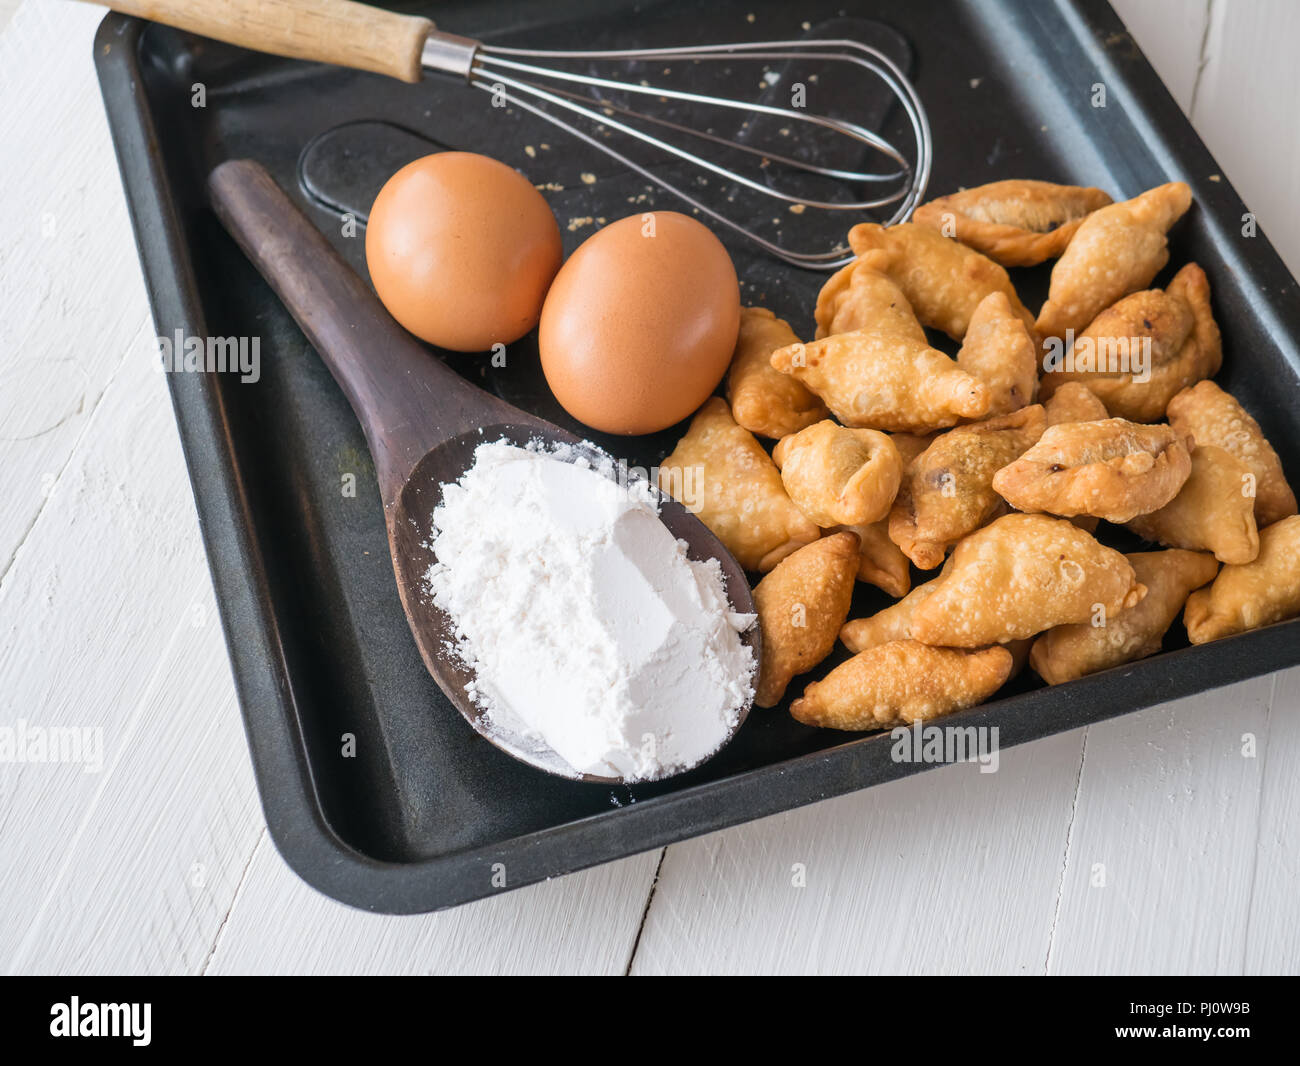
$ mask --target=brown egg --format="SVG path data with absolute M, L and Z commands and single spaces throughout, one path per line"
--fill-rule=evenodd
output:
M 579 247 L 556 276 L 543 308 L 539 336 L 541 363 L 548 383 L 563 408 L 586 425 L 612 434 L 644 434 L 671 426 L 694 412 L 716 387 L 729 365 L 739 330 L 739 289 L 735 270 L 723 245 L 704 225 L 680 213 L 662 211 L 624 218 L 597 232 Z
M 420 158 L 397 171 L 383 186 L 372 207 L 366 231 L 366 257 L 371 278 L 380 299 L 399 323 L 425 341 L 455 351 L 482 351 L 517 340 L 537 324 L 546 292 L 563 259 L 559 227 L 546 201 L 527 179 L 507 165 L 482 155 L 461 152 L 444 152 Z

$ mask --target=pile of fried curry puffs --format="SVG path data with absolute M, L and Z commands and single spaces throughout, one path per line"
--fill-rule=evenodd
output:
M 1098 189 L 1009 180 L 944 197 L 918 208 L 907 225 L 857 225 L 848 236 L 856 259 L 829 279 L 817 298 L 815 339 L 805 344 L 771 311 L 746 307 L 724 398 L 710 398 L 661 467 L 661 486 L 671 492 L 686 467 L 696 470 L 697 512 L 747 570 L 765 573 L 754 592 L 764 644 L 756 704 L 776 706 L 793 679 L 829 656 L 837 636 L 854 656 L 805 688 L 789 709 L 801 723 L 847 730 L 879 730 L 982 703 L 1027 664 L 1051 685 L 1153 654 L 1181 611 L 1190 642 L 1203 643 L 1300 614 L 1300 516 L 1277 455 L 1250 414 L 1211 379 L 1223 356 L 1205 273 L 1194 263 L 1182 267 L 1163 290 L 1148 288 L 1169 259 L 1166 234 L 1192 204 L 1188 186 L 1170 182 L 1119 204 Z M 1053 257 L 1048 298 L 1036 317 L 1023 306 L 1005 267 L 1032 266 Z M 898 601 L 870 617 L 847 619 L 856 580 L 875 585 Z M 1160 549 L 1124 555 L 1096 539 L 1099 522 L 1125 526 Z M 955 359 L 929 344 L 926 326 L 961 344 Z M 938 575 L 912 588 L 910 564 Z M 777 441 L 770 456 L 758 437 Z

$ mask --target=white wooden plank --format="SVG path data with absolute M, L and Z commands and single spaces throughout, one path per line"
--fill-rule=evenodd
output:
M 1055 974 L 1239 973 L 1244 955 L 1259 809 L 1261 759 L 1243 756 L 1242 735 L 1264 735 L 1273 677 L 1266 676 L 1090 727 L 1048 970 Z
M 1044 969 L 1083 735 L 1075 731 L 1002 752 L 999 771 L 984 775 L 972 764 L 949 766 L 668 848 L 633 965 L 633 974 L 692 973 L 1040 973 Z M 797 887 L 795 864 L 805 870 L 807 887 Z
M 0 117 L 7 162 L 0 179 L 7 202 L 29 204 L 0 251 L 0 289 L 7 297 L 0 329 L 4 389 L 0 391 L 0 454 L 9 491 L 0 523 L 0 724 L 102 729 L 105 764 L 100 774 L 86 774 L 78 765 L 3 764 L 0 768 L 6 899 L 23 901 L 0 914 L 0 963 L 10 970 L 178 970 L 202 960 L 231 901 L 236 883 L 225 863 L 241 864 L 251 850 L 258 826 L 242 737 L 232 703 L 232 688 L 163 379 L 150 369 L 145 354 L 152 328 L 90 57 L 92 32 L 102 13 L 77 3 L 26 4 L 0 39 Z M 196 606 L 207 624 L 193 630 Z
M 63 469 L 107 383 L 147 315 L 143 284 L 92 63 L 91 39 L 104 10 L 62 0 L 24 4 L 0 39 L 0 138 L 5 166 L 0 167 L 0 202 L 15 206 L 0 247 L 0 292 L 4 293 L 4 314 L 0 316 L 0 457 L 5 469 L 6 505 L 0 509 L 0 575 L 4 574 Z
M 1211 0 L 1112 0 L 1113 7 L 1185 113 L 1190 113 L 1202 48 L 1210 17 Z
M 1294 275 L 1300 275 L 1300 214 L 1295 209 L 1295 177 L 1300 171 L 1300 136 L 1297 132 L 1296 108 L 1300 105 L 1300 63 L 1296 62 L 1296 46 L 1300 39 L 1300 5 L 1290 0 L 1235 0 L 1231 3 L 1215 2 L 1205 63 L 1193 117 L 1196 128 Z
M 1297 887 L 1300 883 L 1300 789 L 1295 768 L 1300 767 L 1300 668 L 1275 674 L 1266 734 L 1260 734 L 1258 755 L 1263 780 L 1244 968 L 1248 974 L 1300 974 L 1300 906 L 1297 901 Z
M 1300 140 L 1293 111 L 1300 100 L 1300 66 L 1294 62 L 1295 43 L 1300 39 L 1300 6 L 1292 0 L 1115 0 L 1113 5 L 1184 110 L 1292 271 L 1300 274 L 1300 216 L 1293 210 L 1293 176 L 1300 171 Z
M 22 0 L 0 0 L 0 31 L 2 31 L 9 23 Z
M 91 416 L 77 448 L 0 589 L 0 725 L 75 726 L 102 731 L 104 763 L 98 774 L 76 765 L 0 763 L 7 812 L 0 834 L 7 897 L 24 903 L 0 909 L 0 962 L 12 971 L 197 970 L 216 936 L 260 827 L 246 749 L 164 380 L 137 346 Z
M 630 957 L 660 852 L 651 852 L 434 915 L 402 917 L 380 916 L 343 908 L 315 892 L 291 873 L 265 838 L 253 859 L 246 882 L 205 972 L 212 974 L 547 974 L 624 974 Z

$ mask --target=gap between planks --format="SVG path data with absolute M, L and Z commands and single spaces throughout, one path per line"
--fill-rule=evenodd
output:
M 1048 938 L 1047 952 L 1044 960 L 1043 975 L 1050 975 L 1053 952 L 1064 899 L 1066 879 L 1070 869 L 1070 852 L 1075 822 L 1078 814 L 1079 797 L 1081 792 L 1086 759 L 1088 733 L 1091 727 L 1084 728 L 1080 749 L 1079 764 L 1076 775 L 1074 792 L 1069 817 L 1067 822 L 1060 874 L 1057 886 L 1055 908 Z

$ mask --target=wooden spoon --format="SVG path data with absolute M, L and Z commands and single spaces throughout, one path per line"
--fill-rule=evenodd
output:
M 621 778 L 577 773 L 549 748 L 495 731 L 464 691 L 474 674 L 452 653 L 454 630 L 447 615 L 432 604 L 423 580 L 436 558 L 430 547 L 432 514 L 441 499 L 443 485 L 458 480 L 472 463 L 474 450 L 484 441 L 563 443 L 594 450 L 595 446 L 478 388 L 447 367 L 394 321 L 375 295 L 277 185 L 261 165 L 251 160 L 229 160 L 212 170 L 207 189 L 216 214 L 292 314 L 348 398 L 362 426 L 372 455 L 385 511 L 390 552 L 402 605 L 425 665 L 446 696 L 475 729 L 498 748 L 535 767 L 562 776 L 600 783 L 623 783 Z M 677 501 L 664 499 L 660 517 L 675 537 L 686 542 L 691 559 L 720 561 L 732 609 L 753 614 L 754 604 L 743 570 L 713 534 Z M 758 661 L 761 643 L 756 625 L 742 636 Z M 738 716 L 737 730 L 750 709 L 746 705 Z

